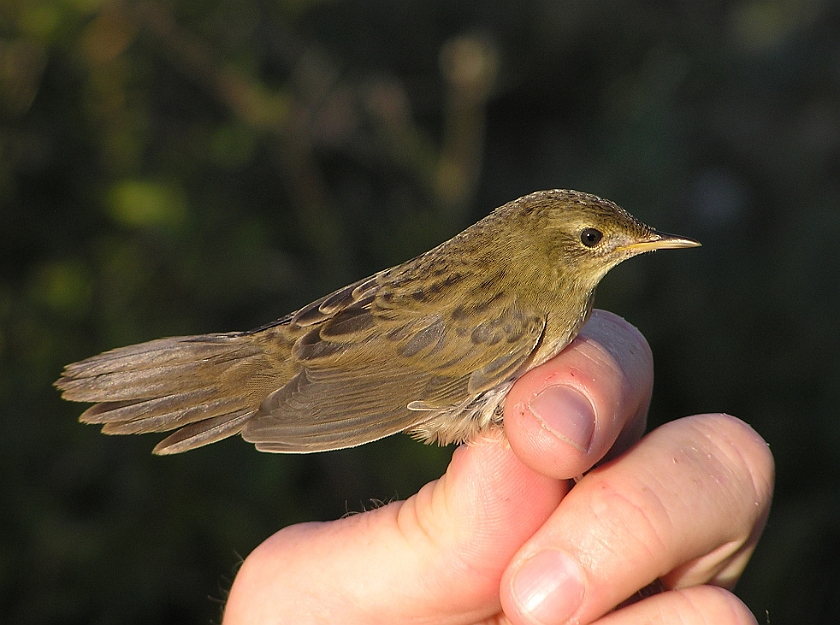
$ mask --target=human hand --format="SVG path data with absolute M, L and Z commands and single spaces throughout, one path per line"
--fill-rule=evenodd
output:
M 612 314 L 596 311 L 576 341 L 556 358 L 522 377 L 507 396 L 504 437 L 498 432 L 457 449 L 445 474 L 409 499 L 332 522 L 298 524 L 277 532 L 247 557 L 233 583 L 223 625 L 262 623 L 507 623 L 516 624 L 592 623 L 615 625 L 644 621 L 694 623 L 755 623 L 747 608 L 729 592 L 748 560 L 763 527 L 772 495 L 773 461 L 764 441 L 743 422 L 725 415 L 703 415 L 677 420 L 653 431 L 636 444 L 643 431 L 652 383 L 652 359 L 645 340 L 636 330 Z M 667 590 L 611 612 L 616 606 L 658 578 Z M 611 460 L 589 472 L 572 488 L 570 478 L 581 475 L 606 456 Z

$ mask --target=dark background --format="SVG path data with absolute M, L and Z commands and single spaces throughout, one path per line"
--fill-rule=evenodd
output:
M 301 457 L 259 454 L 237 438 L 177 457 L 152 457 L 155 436 L 107 438 L 75 421 L 82 407 L 61 402 L 51 385 L 65 364 L 110 348 L 163 336 L 245 329 L 270 321 L 335 288 L 424 251 L 510 199 L 539 188 L 576 188 L 612 198 L 649 224 L 703 240 L 702 249 L 643 257 L 618 268 L 602 283 L 597 304 L 623 315 L 646 333 L 657 359 L 652 424 L 698 412 L 727 411 L 748 421 L 768 440 L 778 465 L 776 498 L 766 533 L 738 589 L 761 623 L 840 623 L 840 369 L 837 365 L 840 243 L 840 5 L 827 0 L 762 0 L 734 2 L 476 1 L 159 0 L 155 2 L 13 0 L 0 3 L 0 196 L 0 619 L 4 623 L 218 623 L 221 602 L 241 557 L 279 528 L 294 522 L 331 519 L 379 500 L 407 497 L 443 471 L 451 450 L 422 446 L 401 435 L 355 450 Z

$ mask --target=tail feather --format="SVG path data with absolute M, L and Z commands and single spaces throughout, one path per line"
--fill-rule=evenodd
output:
M 235 362 L 264 354 L 257 346 L 242 340 L 238 335 L 207 335 L 201 336 L 160 339 L 141 344 L 115 349 L 67 366 L 56 386 L 63 391 L 63 396 L 66 400 L 91 402 L 135 400 L 157 397 L 170 393 L 170 389 L 182 389 L 194 382 L 197 367 L 205 374 L 224 374 Z
M 213 400 L 168 412 L 160 412 L 154 405 L 158 400 L 131 405 L 132 411 L 142 416 L 125 419 L 120 417 L 119 411 L 124 409 L 116 409 L 117 415 L 108 415 L 109 421 L 103 423 L 102 432 L 106 434 L 132 434 L 169 431 L 174 428 L 228 414 L 241 408 L 241 398 L 223 398 Z
M 234 334 L 210 334 L 202 335 L 164 338 L 110 350 L 82 361 L 67 365 L 64 373 L 72 378 L 81 377 L 92 377 L 96 375 L 156 368 L 169 364 L 189 364 L 198 359 L 215 356 L 227 350 L 238 337 Z M 240 347 L 242 342 L 237 342 Z
M 153 450 L 154 454 L 165 455 L 179 453 L 215 442 L 239 433 L 250 418 L 255 414 L 257 410 L 243 410 L 235 413 L 223 415 L 204 421 L 191 424 L 178 430 L 159 443 Z
M 263 341 L 237 334 L 207 335 L 161 339 L 109 351 L 66 367 L 56 385 L 67 400 L 95 403 L 79 417 L 83 423 L 101 424 L 104 434 L 129 434 L 178 430 L 155 447 L 155 453 L 176 453 L 213 442 L 240 432 L 246 421 L 257 411 L 262 400 L 291 377 L 283 341 L 277 342 L 267 335 Z
M 86 410 L 79 418 L 81 422 L 89 424 L 106 424 L 116 422 L 138 421 L 146 419 L 150 414 L 173 415 L 173 418 L 186 417 L 190 411 L 201 409 L 206 410 L 211 407 L 214 396 L 217 392 L 215 386 L 186 393 L 182 393 L 145 400 L 121 401 L 110 401 L 97 404 Z M 217 414 L 228 411 L 223 410 L 215 413 Z
M 71 371 L 65 372 L 62 387 L 64 399 L 94 402 L 104 400 L 117 402 L 142 400 L 167 394 L 172 389 L 183 383 L 189 383 L 189 375 L 194 374 L 196 363 L 172 366 L 168 365 L 131 371 L 105 371 L 92 375 L 86 370 L 75 373 Z M 102 369 L 101 364 L 96 369 Z

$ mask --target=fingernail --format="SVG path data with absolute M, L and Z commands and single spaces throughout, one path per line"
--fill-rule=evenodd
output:
M 584 594 L 583 574 L 578 564 L 567 554 L 554 550 L 545 550 L 525 561 L 514 575 L 511 586 L 514 598 L 520 608 L 530 620 L 545 625 L 557 625 L 568 622 L 581 605 Z
M 590 401 L 578 391 L 571 387 L 562 385 L 548 387 L 535 396 L 529 403 L 529 407 L 532 412 L 548 430 L 581 452 L 588 452 L 595 427 L 595 413 Z

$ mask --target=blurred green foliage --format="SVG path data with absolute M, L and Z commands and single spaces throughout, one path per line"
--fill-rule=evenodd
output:
M 220 604 L 240 558 L 279 527 L 304 520 L 332 519 L 373 499 L 404 497 L 441 473 L 451 452 L 396 437 L 354 450 L 304 457 L 262 455 L 235 439 L 180 457 L 152 458 L 153 437 L 107 438 L 75 422 L 80 407 L 62 403 L 51 386 L 63 365 L 109 348 L 167 335 L 245 329 L 271 320 L 339 286 L 421 252 L 513 197 L 541 188 L 573 187 L 613 198 L 648 223 L 702 239 L 701 251 L 639 260 L 616 269 L 601 287 L 598 304 L 626 316 L 647 334 L 657 358 L 657 385 L 651 415 L 653 424 L 695 412 L 725 410 L 746 419 L 769 441 L 778 463 L 777 497 L 766 534 L 738 591 L 764 623 L 840 623 L 840 368 L 837 364 L 840 272 L 840 5 L 828 0 L 509 2 L 308 0 L 230 1 L 5 0 L 0 7 L 0 471 L 0 620 L 5 623 L 204 623 L 218 619 Z

